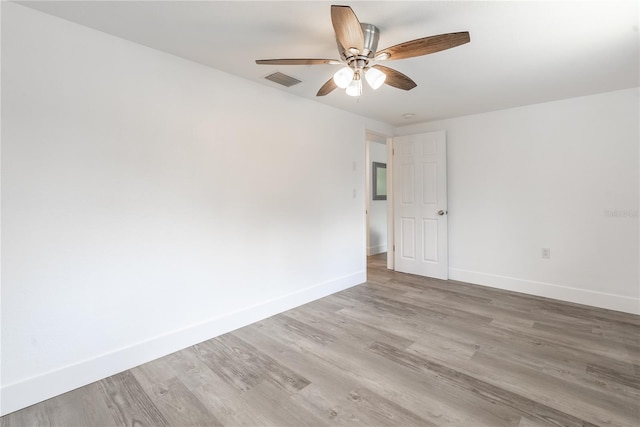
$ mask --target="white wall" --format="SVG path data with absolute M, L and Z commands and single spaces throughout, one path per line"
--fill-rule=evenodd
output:
M 2 5 L 2 383 L 1 410 L 4 414 L 365 280 L 364 145 L 365 129 L 391 133 L 388 126 L 308 101 L 4 1 Z
M 369 160 L 367 164 L 369 181 L 368 185 L 369 199 L 369 214 L 368 243 L 367 254 L 372 255 L 387 252 L 387 200 L 372 200 L 373 193 L 372 184 L 372 162 L 387 163 L 387 149 L 386 142 L 383 137 L 384 143 L 373 141 L 368 141 L 369 153 Z
M 450 279 L 475 283 L 640 314 L 639 241 L 639 101 L 637 88 L 404 127 L 396 131 L 402 135 L 442 129 L 447 130 L 448 158 L 449 242 Z M 541 248 L 551 248 L 551 259 L 541 259 Z

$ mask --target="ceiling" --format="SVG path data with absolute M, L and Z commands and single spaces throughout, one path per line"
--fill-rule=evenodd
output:
M 366 86 L 360 99 L 349 97 L 339 89 L 324 97 L 315 97 L 318 88 L 341 66 L 337 65 L 299 66 L 274 66 L 256 65 L 254 59 L 285 58 L 338 58 L 330 14 L 330 2 L 284 1 L 135 1 L 28 1 L 19 3 L 110 34 L 191 60 L 286 92 L 394 125 L 401 125 L 483 112 L 639 86 L 639 64 L 638 1 L 490 1 L 420 1 L 346 1 L 333 3 L 351 6 L 361 22 L 374 24 L 380 28 L 380 49 L 406 41 L 437 34 L 462 31 L 470 31 L 471 43 L 430 55 L 385 63 L 412 78 L 419 85 L 411 91 L 403 91 L 386 85 L 375 92 Z M 263 79 L 277 70 L 303 81 L 299 84 L 288 88 Z M 402 118 L 405 113 L 416 114 L 412 119 Z

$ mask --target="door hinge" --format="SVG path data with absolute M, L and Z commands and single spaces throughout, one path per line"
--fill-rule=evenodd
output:
M 395 253 L 395 245 L 393 245 L 393 250 Z
M 392 155 L 395 155 L 395 149 L 392 149 Z

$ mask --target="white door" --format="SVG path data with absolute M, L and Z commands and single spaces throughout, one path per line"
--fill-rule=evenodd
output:
M 448 279 L 447 216 L 446 154 L 446 131 L 434 132 L 404 136 L 394 138 L 393 175 L 394 221 L 395 247 L 394 258 L 396 271 L 443 279 Z

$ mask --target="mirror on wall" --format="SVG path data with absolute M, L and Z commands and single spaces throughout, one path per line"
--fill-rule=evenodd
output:
M 387 200 L 387 190 L 386 185 L 387 181 L 386 176 L 386 164 L 378 162 L 373 162 L 372 173 L 372 200 Z

